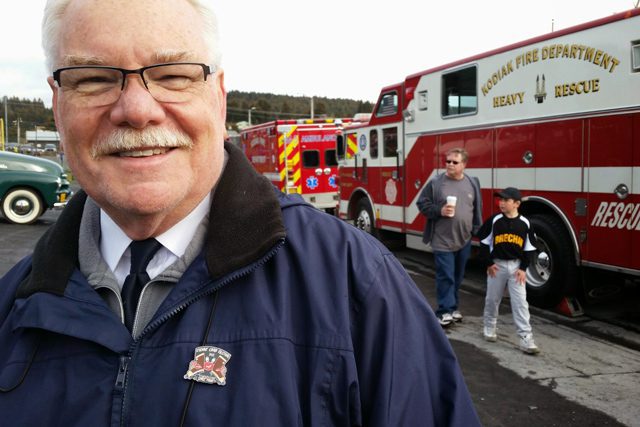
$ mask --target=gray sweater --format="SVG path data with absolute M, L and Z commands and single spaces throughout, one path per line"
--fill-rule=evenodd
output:
M 432 240 L 436 222 L 441 218 L 441 209 L 446 203 L 446 197 L 440 190 L 445 177 L 445 173 L 438 175 L 429 181 L 421 193 L 416 204 L 420 212 L 427 217 L 425 228 L 423 235 L 423 242 L 428 245 Z M 480 184 L 479 179 L 465 174 L 463 179 L 468 179 L 474 190 L 474 207 L 472 229 L 472 233 L 475 235 L 482 224 L 482 199 L 480 191 Z

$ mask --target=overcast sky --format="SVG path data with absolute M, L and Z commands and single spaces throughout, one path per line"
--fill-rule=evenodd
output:
M 635 0 L 538 0 L 529 2 L 514 0 L 454 0 L 448 1 L 406 0 L 326 0 L 319 2 L 300 0 L 245 1 L 210 0 L 217 13 L 221 30 L 226 88 L 230 90 L 265 92 L 298 96 L 316 96 L 375 101 L 381 87 L 401 81 L 410 74 L 550 32 L 553 26 L 557 30 L 633 8 Z M 15 0 L 3 8 L 0 26 L 0 38 L 4 43 L 0 52 L 0 95 L 42 99 L 50 106 L 50 97 L 40 44 L 40 26 L 44 0 Z

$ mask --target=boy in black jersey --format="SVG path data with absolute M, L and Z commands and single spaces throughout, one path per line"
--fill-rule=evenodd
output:
M 529 354 L 537 354 L 539 350 L 534 341 L 530 321 L 529 307 L 526 298 L 526 270 L 529 263 L 529 256 L 528 252 L 535 251 L 535 235 L 528 220 L 517 212 L 521 202 L 521 193 L 517 188 L 509 187 L 494 195 L 500 198 L 499 205 L 501 212 L 493 216 L 484 223 L 478 233 L 484 254 L 488 253 L 489 265 L 487 269 L 487 290 L 484 311 L 484 336 L 487 341 L 493 342 L 497 340 L 496 327 L 499 306 L 506 286 L 508 286 L 513 317 L 520 341 L 519 345 L 521 350 Z

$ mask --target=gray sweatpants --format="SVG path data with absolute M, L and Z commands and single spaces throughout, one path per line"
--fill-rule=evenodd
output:
M 505 287 L 508 286 L 513 317 L 518 335 L 522 335 L 531 333 L 529 307 L 526 298 L 526 284 L 521 284 L 516 282 L 516 273 L 520 264 L 520 260 L 494 260 L 498 267 L 498 271 L 495 277 L 487 276 L 487 287 L 484 311 L 484 325 L 491 328 L 495 328 L 499 311 L 499 306 L 505 290 Z

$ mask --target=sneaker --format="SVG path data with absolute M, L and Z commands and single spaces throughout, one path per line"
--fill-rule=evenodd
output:
M 438 316 L 438 318 L 440 325 L 445 326 L 449 325 L 453 322 L 453 318 L 451 314 L 449 313 L 442 313 L 444 314 Z
M 454 322 L 458 322 L 462 321 L 463 317 L 463 315 L 457 310 L 455 310 L 451 315 L 453 319 Z
M 484 337 L 485 340 L 491 342 L 496 342 L 497 340 L 496 328 L 494 327 L 489 327 L 485 326 L 484 329 L 483 333 Z
M 533 334 L 526 334 L 521 336 L 520 337 L 520 344 L 519 346 L 522 351 L 528 354 L 536 354 L 540 352 L 539 348 L 536 345 L 533 339 Z

